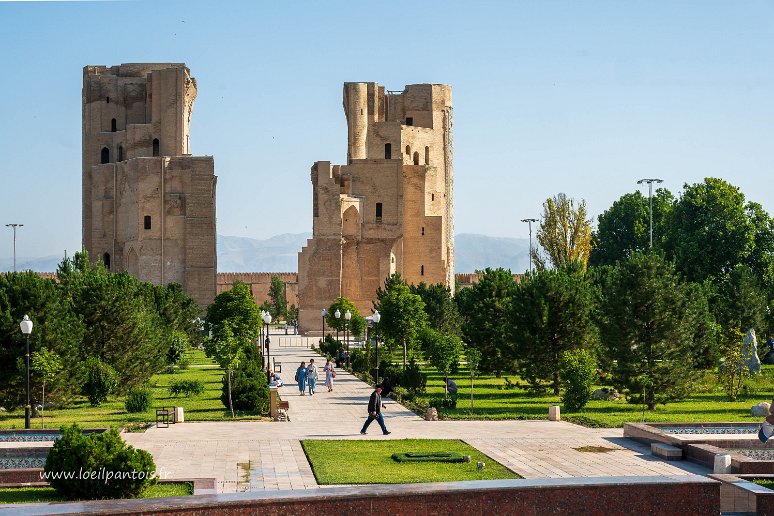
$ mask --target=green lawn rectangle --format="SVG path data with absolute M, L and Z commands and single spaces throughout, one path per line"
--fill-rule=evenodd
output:
M 302 445 L 311 465 L 317 481 L 321 485 L 362 484 L 390 484 L 522 478 L 461 440 L 404 439 L 371 441 L 357 440 L 303 440 Z M 421 462 L 399 463 L 392 459 L 392 454 L 407 452 L 455 452 L 471 456 L 471 461 L 464 463 L 447 463 Z M 486 464 L 481 472 L 477 471 L 477 464 L 480 460 Z
M 34 503 L 53 502 L 59 502 L 66 501 L 63 497 L 59 495 L 55 489 L 51 487 L 21 487 L 19 488 L 0 488 L 0 504 Z M 193 484 L 189 482 L 181 482 L 169 483 L 165 482 L 154 485 L 142 492 L 139 498 L 158 498 L 178 496 L 187 496 L 193 494 Z

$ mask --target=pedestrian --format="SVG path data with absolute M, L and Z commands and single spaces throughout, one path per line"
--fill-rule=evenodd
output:
M 296 372 L 295 379 L 298 383 L 299 390 L 301 396 L 305 395 L 306 384 L 307 376 L 307 369 L 304 362 L 302 361 L 299 367 Z
M 388 435 L 392 432 L 387 431 L 381 411 L 383 407 L 381 399 L 381 394 L 383 389 L 382 385 L 377 385 L 369 400 L 368 409 L 368 417 L 360 432 L 362 434 L 366 434 L 368 427 L 373 420 L 375 420 L 379 423 L 384 435 Z
M 758 436 L 761 442 L 765 443 L 771 438 L 774 433 L 774 405 L 772 405 L 770 409 L 769 414 L 766 418 L 761 424 L 759 429 Z M 774 400 L 771 401 L 774 403 Z
M 328 392 L 332 392 L 333 388 L 333 380 L 336 375 L 335 370 L 332 363 L 330 358 L 328 358 L 324 367 L 325 377 L 325 384 L 328 389 Z
M 314 359 L 310 359 L 309 367 L 308 365 L 307 370 L 307 379 L 309 390 L 310 395 L 313 395 L 315 390 L 317 380 L 318 372 L 317 366 L 314 363 Z

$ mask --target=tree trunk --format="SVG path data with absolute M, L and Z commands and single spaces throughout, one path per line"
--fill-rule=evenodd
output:
M 231 391 L 231 369 L 228 369 L 227 373 L 228 393 L 229 406 L 231 414 L 232 419 L 236 417 L 235 416 L 234 412 Z
M 553 391 L 554 395 L 559 395 L 560 393 L 559 375 L 558 372 L 554 372 L 553 375 Z
M 474 395 L 473 391 L 474 385 L 474 377 L 472 373 L 471 375 L 471 411 L 473 410 L 474 400 L 473 402 Z
M 402 344 L 403 344 L 403 368 L 405 372 L 405 370 L 407 366 L 407 351 L 406 340 L 404 336 Z
M 45 401 L 45 381 L 43 382 L 42 393 L 41 416 L 42 424 L 42 429 L 45 429 L 44 413 Z
M 449 399 L 448 398 L 448 374 L 445 374 L 444 378 L 445 398 Z

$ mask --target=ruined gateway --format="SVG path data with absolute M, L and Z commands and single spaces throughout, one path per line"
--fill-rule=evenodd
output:
M 391 273 L 399 272 L 408 283 L 442 283 L 454 289 L 452 98 L 450 86 L 438 84 L 407 85 L 402 92 L 387 91 L 376 83 L 344 83 L 343 102 L 348 128 L 347 165 L 334 165 L 324 161 L 316 162 L 311 169 L 313 196 L 313 236 L 299 254 L 298 273 L 299 323 L 303 332 L 321 330 L 321 311 L 341 295 L 353 301 L 363 315 L 370 315 L 377 289 Z
M 123 64 L 119 66 L 85 66 L 83 72 L 83 137 L 82 216 L 83 246 L 94 260 L 100 260 L 112 271 L 126 271 L 143 281 L 159 284 L 180 283 L 203 310 L 216 295 L 216 181 L 213 158 L 209 156 L 190 156 L 189 151 L 190 119 L 197 90 L 196 82 L 184 64 L 158 63 L 154 64 Z

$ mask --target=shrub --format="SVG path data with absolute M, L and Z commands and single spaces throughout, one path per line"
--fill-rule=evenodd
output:
M 402 370 L 399 366 L 391 365 L 386 362 L 382 362 L 380 369 L 381 382 L 390 385 L 390 387 L 394 388 L 398 386 L 402 386 Z
M 189 340 L 186 334 L 180 331 L 174 331 L 170 340 L 169 347 L 167 353 L 167 363 L 170 365 L 178 365 L 184 358 L 185 353 L 190 349 L 190 345 Z
M 457 404 L 457 396 L 450 396 L 447 398 L 432 398 L 429 402 L 429 406 L 438 409 L 455 409 Z
M 368 355 L 366 351 L 359 349 L 355 349 L 351 351 L 350 359 L 350 363 L 352 371 L 357 372 L 364 373 L 368 373 Z
M 74 424 L 70 427 L 62 427 L 62 437 L 56 441 L 48 454 L 44 468 L 51 486 L 55 488 L 59 494 L 68 499 L 113 499 L 137 497 L 143 490 L 156 483 L 156 478 L 151 476 L 156 468 L 151 455 L 146 451 L 133 448 L 125 443 L 115 429 L 99 434 L 83 435 L 81 428 Z M 106 473 L 112 474 L 113 478 L 107 479 Z M 71 471 L 72 475 L 64 475 Z
M 145 412 L 151 408 L 153 401 L 152 391 L 147 385 L 139 388 L 135 388 L 130 391 L 126 399 L 125 406 L 128 413 L 136 413 Z
M 400 385 L 415 392 L 425 392 L 426 389 L 427 375 L 421 372 L 420 368 L 413 358 L 409 363 L 404 371 L 403 371 Z
M 177 380 L 172 382 L 169 388 L 170 394 L 175 397 L 181 395 L 188 397 L 204 393 L 205 387 L 202 381 L 198 380 Z
M 231 379 L 233 408 L 237 410 L 265 413 L 269 412 L 269 390 L 267 381 L 264 373 L 260 371 L 249 374 L 245 370 L 238 369 L 232 372 L 232 377 Z M 225 407 L 228 407 L 228 389 L 226 376 L 224 374 L 221 400 Z
M 719 382 L 722 386 L 730 401 L 736 401 L 737 398 L 750 375 L 749 367 L 744 362 L 742 352 L 742 341 L 745 335 L 738 328 L 730 328 L 721 334 L 721 362 L 718 368 L 717 375 Z
M 596 361 L 592 354 L 586 350 L 579 349 L 565 351 L 562 356 L 560 367 L 560 378 L 564 388 L 562 396 L 562 402 L 566 410 L 574 412 L 585 406 L 591 397 L 593 383 L 596 373 Z
M 327 356 L 335 359 L 338 355 L 343 346 L 341 342 L 336 340 L 329 334 L 325 336 L 324 341 L 320 343 L 320 351 L 323 356 Z
M 104 363 L 97 357 L 88 359 L 86 364 L 87 370 L 87 379 L 84 385 L 84 394 L 88 397 L 89 401 L 92 406 L 98 406 L 107 400 L 109 396 L 117 386 L 117 376 L 115 370 L 109 365 Z

